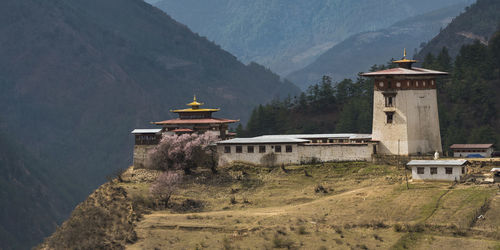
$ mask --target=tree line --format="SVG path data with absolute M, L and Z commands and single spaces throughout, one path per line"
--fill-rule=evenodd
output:
M 497 114 L 500 107 L 499 93 L 500 89 L 500 31 L 485 45 L 477 41 L 472 44 L 462 46 L 458 56 L 453 60 L 444 46 L 438 55 L 428 54 L 422 63 L 422 67 L 431 69 L 449 72 L 448 76 L 437 80 L 440 125 L 443 149 L 448 152 L 450 144 L 459 143 L 496 143 L 500 141 L 500 121 Z M 269 134 L 312 133 L 371 133 L 373 106 L 373 80 L 359 77 L 354 81 L 348 78 L 334 84 L 329 76 L 324 76 L 321 82 L 310 86 L 306 91 L 297 96 L 283 99 L 276 99 L 267 104 L 255 107 L 246 126 L 239 125 L 236 130 L 239 137 L 246 137 Z M 372 66 L 369 71 L 376 71 L 396 66 L 390 62 L 385 64 Z

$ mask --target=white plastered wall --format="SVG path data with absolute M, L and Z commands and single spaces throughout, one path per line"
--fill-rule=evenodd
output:
M 462 167 L 464 167 L 464 173 L 467 173 L 467 167 L 465 166 L 412 166 L 412 179 L 415 180 L 428 180 L 451 181 L 456 181 L 454 180 L 460 181 L 464 174 L 462 174 Z M 447 167 L 452 167 L 453 169 L 452 174 L 446 174 L 445 168 Z M 430 174 L 430 168 L 432 167 L 436 167 L 437 169 L 437 174 Z M 417 167 L 423 167 L 424 169 L 424 174 L 418 174 L 417 171 Z
M 385 107 L 385 98 L 382 91 L 374 90 L 374 102 L 372 139 L 379 142 L 379 152 L 382 154 L 399 155 L 413 155 L 431 153 L 437 151 L 442 152 L 441 140 L 439 126 L 439 122 L 436 89 L 424 89 L 422 90 L 398 90 L 394 100 L 394 107 L 389 108 Z M 386 123 L 386 111 L 394 111 L 393 123 Z

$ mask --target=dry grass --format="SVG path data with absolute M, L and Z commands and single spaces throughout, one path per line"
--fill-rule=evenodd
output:
M 126 246 L 131 249 L 184 249 L 205 248 L 210 249 L 233 248 L 270 249 L 275 247 L 310 249 L 386 249 L 406 245 L 414 247 L 431 246 L 443 246 L 456 228 L 461 225 L 481 206 L 484 199 L 494 196 L 496 187 L 482 186 L 458 186 L 449 190 L 450 183 L 426 183 L 412 184 L 407 191 L 401 171 L 389 166 L 375 166 L 368 163 L 333 163 L 322 165 L 286 167 L 287 172 L 279 168 L 273 169 L 239 166 L 221 170 L 218 177 L 203 172 L 188 178 L 173 202 L 180 203 L 187 199 L 205 201 L 204 211 L 195 213 L 177 213 L 171 210 L 155 211 L 145 216 L 136 226 L 139 239 L 135 244 Z M 460 238 L 467 244 L 479 241 L 479 248 L 493 246 L 498 243 L 497 239 L 475 233 Z M 135 196 L 145 195 L 147 184 L 121 184 Z M 477 228 L 491 231 L 491 224 L 497 221 L 477 222 Z M 319 184 L 329 192 L 314 192 Z M 403 228 L 399 233 L 393 229 L 396 224 Z M 433 242 L 429 243 L 430 235 L 438 235 Z M 496 199 L 491 209 L 499 209 Z M 421 228 L 415 233 L 408 233 L 416 228 Z M 310 175 L 306 177 L 304 169 Z

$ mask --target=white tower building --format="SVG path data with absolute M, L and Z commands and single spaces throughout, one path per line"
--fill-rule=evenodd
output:
M 432 154 L 437 151 L 442 154 L 442 149 L 439 123 L 436 86 L 436 77 L 448 74 L 444 72 L 412 67 L 416 61 L 406 59 L 406 51 L 402 60 L 393 61 L 400 67 L 362 74 L 364 76 L 374 78 L 374 92 L 373 115 L 372 140 L 379 141 L 377 153 L 389 155 L 411 155 Z

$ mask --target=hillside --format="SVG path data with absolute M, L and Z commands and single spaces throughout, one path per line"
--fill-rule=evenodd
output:
M 223 108 L 219 116 L 246 120 L 250 110 L 256 105 L 268 101 L 277 96 L 297 93 L 298 89 L 290 83 L 281 81 L 277 75 L 257 64 L 244 65 L 217 45 L 193 33 L 185 26 L 177 22 L 161 11 L 140 0 L 108 0 L 104 1 L 52 0 L 45 1 L 33 0 L 0 0 L 0 103 L 5 134 L 9 134 L 34 157 L 43 160 L 44 167 L 35 162 L 29 169 L 41 169 L 31 172 L 35 179 L 45 178 L 43 183 L 55 182 L 47 187 L 47 192 L 62 195 L 68 188 L 56 185 L 60 176 L 54 173 L 64 173 L 64 180 L 75 187 L 71 201 L 62 205 L 49 199 L 40 206 L 57 214 L 48 219 L 32 210 L 22 214 L 13 213 L 2 217 L 1 225 L 10 225 L 25 218 L 39 217 L 40 221 L 33 219 L 33 225 L 18 223 L 19 229 L 28 232 L 32 228 L 44 227 L 37 236 L 39 240 L 56 228 L 52 219 L 68 216 L 66 206 L 72 207 L 88 193 L 104 181 L 104 177 L 119 167 L 129 166 L 131 161 L 132 138 L 130 132 L 133 128 L 150 126 L 149 122 L 173 117 L 169 109 L 183 107 L 195 94 L 208 105 Z M 29 198 L 37 195 L 37 180 L 26 182 L 27 196 L 18 196 L 25 204 L 33 200 Z M 19 234 L 16 240 L 22 244 L 28 244 L 29 234 Z M 17 186 L 16 180 L 8 179 L 4 184 L 9 191 Z M 9 211 L 16 209 L 15 204 L 2 200 Z M 1 238 L 8 237 L 14 231 L 0 231 Z
M 84 195 L 83 191 L 77 194 L 77 187 L 69 185 L 64 178 L 65 173 L 53 171 L 43 160 L 35 157 L 2 132 L 0 132 L 0 183 L 0 247 L 4 249 L 14 248 L 25 249 L 37 244 L 41 238 L 54 230 L 54 226 L 66 217 L 62 215 L 70 212 L 74 203 L 79 201 L 72 194 Z M 53 191 L 61 188 L 60 192 Z
M 292 0 L 269 1 L 265 0 L 244 1 L 238 0 L 219 0 L 209 1 L 187 0 L 182 1 L 172 0 L 163 0 L 154 3 L 160 8 L 177 20 L 187 25 L 194 31 L 221 45 L 225 49 L 232 53 L 245 62 L 255 61 L 268 67 L 283 76 L 304 67 L 328 49 L 352 35 L 362 32 L 378 30 L 411 16 L 422 14 L 461 2 L 472 2 L 469 0 L 462 1 L 452 0 L 433 1 L 429 0 L 415 1 L 393 0 L 363 0 L 359 1 L 341 0 L 314 0 L 310 1 Z
M 393 56 L 399 58 L 402 54 L 403 48 L 406 48 L 410 55 L 419 49 L 420 44 L 431 39 L 467 6 L 467 3 L 461 3 L 420 15 L 408 18 L 381 30 L 365 32 L 353 35 L 334 46 L 321 55 L 313 62 L 305 67 L 290 74 L 286 78 L 290 80 L 303 89 L 305 89 L 312 84 L 320 82 L 322 76 L 327 75 L 332 77 L 333 81 L 339 81 L 346 78 L 354 78 L 360 72 L 364 71 L 372 65 L 390 61 Z
M 401 168 L 362 162 L 352 162 L 270 168 L 246 166 L 233 166 L 220 169 L 219 173 L 199 172 L 184 177 L 183 182 L 166 209 L 156 209 L 148 193 L 150 182 L 136 176 L 146 176 L 146 170 L 129 169 L 125 175 L 123 183 L 115 182 L 103 186 L 76 209 L 69 220 L 53 235 L 45 241 L 41 248 L 63 248 L 76 245 L 87 248 L 128 249 L 237 249 L 241 248 L 278 249 L 404 249 L 410 247 L 414 249 L 494 249 L 500 247 L 500 235 L 497 215 L 500 211 L 500 198 L 497 187 L 493 185 L 440 183 L 410 183 L 408 190 L 404 181 L 405 175 Z M 484 220 L 476 220 L 478 214 L 483 214 Z
M 458 54 L 460 49 L 463 45 L 470 44 L 477 40 L 486 45 L 492 36 L 500 27 L 500 2 L 496 0 L 478 0 L 476 3 L 467 8 L 467 11 L 457 17 L 443 30 L 423 47 L 416 56 L 417 59 L 422 60 L 429 53 L 437 55 L 443 47 L 447 47 L 450 55 L 453 59 Z

